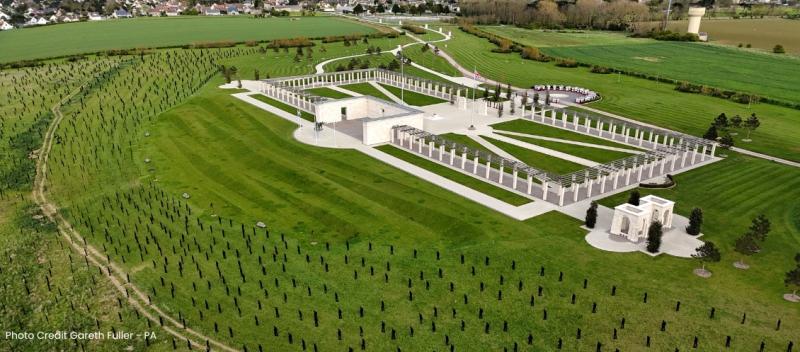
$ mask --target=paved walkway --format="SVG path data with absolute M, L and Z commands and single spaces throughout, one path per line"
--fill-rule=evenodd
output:
M 486 136 L 492 138 L 493 138 L 513 145 L 559 158 L 578 164 L 589 167 L 593 167 L 599 164 L 598 162 L 575 156 L 566 153 L 543 147 L 498 134 L 492 133 Z
M 494 133 L 498 134 L 522 137 L 547 141 L 558 142 L 558 143 L 569 144 L 600 149 L 622 152 L 633 153 L 641 153 L 641 150 L 621 148 L 597 144 L 567 140 L 565 139 L 548 137 L 530 134 L 516 132 L 503 130 L 499 130 L 495 129 Z
M 350 95 L 354 97 L 358 97 L 363 96 L 362 94 L 343 88 L 342 88 L 339 86 L 328 86 L 327 88 L 346 94 Z
M 401 105 L 408 105 L 402 100 L 398 97 L 393 94 L 382 86 L 376 82 L 370 80 L 369 84 L 376 89 L 385 95 L 389 98 L 394 102 Z
M 475 134 L 469 134 L 468 137 L 478 143 L 489 151 L 495 154 L 507 159 L 516 161 L 521 162 L 520 160 L 511 154 L 489 142 L 484 139 L 479 135 Z

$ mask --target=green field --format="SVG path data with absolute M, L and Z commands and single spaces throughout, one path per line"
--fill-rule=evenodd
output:
M 507 135 L 507 137 L 515 139 L 542 147 L 562 152 L 570 155 L 579 157 L 600 163 L 605 163 L 631 156 L 632 153 L 621 152 L 572 144 L 558 142 L 511 135 Z
M 796 83 L 796 77 L 800 77 L 800 58 L 782 55 L 758 53 L 737 49 L 700 43 L 674 42 L 634 39 L 627 40 L 622 34 L 604 34 L 590 35 L 570 33 L 545 33 L 541 39 L 542 31 L 527 31 L 505 27 L 481 27 L 488 31 L 531 46 L 541 46 L 544 53 L 551 56 L 574 59 L 580 62 L 697 83 L 719 88 L 755 94 L 792 102 L 800 102 L 800 90 Z M 563 42 L 572 44 L 553 45 L 552 42 Z
M 494 45 L 485 40 L 460 31 L 454 27 L 453 39 L 445 51 L 466 67 L 476 67 L 483 76 L 509 83 L 519 87 L 526 87 L 540 83 L 562 83 L 582 86 L 599 92 L 603 98 L 589 106 L 627 117 L 698 136 L 703 134 L 714 117 L 724 112 L 729 116 L 738 115 L 747 117 L 752 113 L 758 114 L 762 124 L 752 137 L 753 141 L 749 143 L 741 141 L 742 135 L 734 137 L 737 145 L 747 149 L 800 162 L 800 139 L 796 138 L 800 131 L 800 123 L 797 119 L 797 110 L 766 104 L 747 105 L 707 96 L 676 92 L 673 85 L 626 76 L 593 74 L 586 68 L 560 68 L 551 63 L 542 63 L 520 58 L 518 54 L 504 54 L 490 52 Z
M 800 55 L 800 21 L 775 18 L 755 19 L 739 19 L 733 20 L 729 19 L 711 20 L 704 18 L 701 23 L 701 31 L 708 33 L 710 42 L 734 46 L 751 44 L 753 48 L 771 52 L 775 44 L 780 44 L 785 48 L 786 52 L 795 55 Z M 685 32 L 689 21 L 671 21 L 669 27 L 673 31 Z
M 72 23 L 0 32 L 0 62 L 4 62 L 94 52 L 112 49 L 124 49 L 142 47 L 174 46 L 198 42 L 266 40 L 299 37 L 315 37 L 376 32 L 371 27 L 335 17 L 302 17 L 257 19 L 247 16 L 203 16 L 183 17 L 176 18 L 143 18 Z
M 351 95 L 332 89 L 323 87 L 323 88 L 306 89 L 306 92 L 319 96 L 324 97 L 328 97 L 334 99 L 338 99 L 347 98 L 351 97 Z
M 32 164 L 54 112 L 63 113 L 47 162 L 46 194 L 86 241 L 123 271 L 121 277 L 181 324 L 164 323 L 176 330 L 194 329 L 237 350 L 345 351 L 352 350 L 555 350 L 584 351 L 644 350 L 647 336 L 653 351 L 695 350 L 722 350 L 726 335 L 733 338 L 730 350 L 756 351 L 763 341 L 769 350 L 785 351 L 800 329 L 800 310 L 780 297 L 788 290 L 781 281 L 800 245 L 800 169 L 731 153 L 727 159 L 676 176 L 676 188 L 653 192 L 677 201 L 676 213 L 686 216 L 695 205 L 705 210 L 704 239 L 716 242 L 723 251 L 723 262 L 708 265 L 714 276 L 704 280 L 692 274 L 697 261 L 666 256 L 602 252 L 586 244 L 581 222 L 555 211 L 524 221 L 515 220 L 356 151 L 315 147 L 294 140 L 296 125 L 229 95 L 240 90 L 222 90 L 218 64 L 236 65 L 240 76 L 313 72 L 313 65 L 325 60 L 319 52 L 297 64 L 288 53 L 239 47 L 207 50 L 163 50 L 140 57 L 101 57 L 0 73 L 0 113 L 14 119 L 0 118 L 0 170 L 3 176 L 0 197 L 0 216 L 0 288 L 0 330 L 154 330 L 161 336 L 155 341 L 21 341 L 0 340 L 0 350 L 120 350 L 149 351 L 186 350 L 186 344 L 132 311 L 124 295 L 110 292 L 106 269 L 87 265 L 30 206 Z M 611 87 L 601 103 L 624 110 L 638 100 L 616 100 L 638 91 L 646 121 L 670 122 L 674 114 L 659 115 L 686 97 L 655 83 L 623 77 L 624 88 L 605 76 L 516 60 L 500 55 L 497 62 L 475 62 L 490 75 L 509 74 L 513 83 L 554 77 Z M 748 259 L 750 271 L 735 270 L 732 242 L 760 212 L 771 218 L 773 228 L 761 252 Z M 790 118 L 759 110 L 765 125 L 753 135 L 753 146 L 783 151 L 798 145 Z M 705 126 L 715 113 L 706 118 L 675 119 L 691 128 Z M 464 40 L 464 49 L 481 58 L 483 42 Z M 719 102 L 707 111 L 727 107 L 722 100 L 691 101 L 697 108 Z M 627 197 L 621 194 L 600 202 L 614 206 Z M 339 43 L 330 45 L 328 53 L 349 51 Z M 486 194 L 503 190 L 482 182 Z M 467 51 L 459 51 L 458 60 L 470 60 Z M 652 101 L 666 97 L 660 111 Z M 51 109 L 64 96 L 63 107 Z
M 578 142 L 594 144 L 619 148 L 632 149 L 637 148 L 628 145 L 615 142 L 609 140 L 591 136 L 531 121 L 520 119 L 514 119 L 514 120 L 498 123 L 491 125 L 493 129 L 499 132 L 508 131 L 528 134 L 551 138 L 555 138 Z

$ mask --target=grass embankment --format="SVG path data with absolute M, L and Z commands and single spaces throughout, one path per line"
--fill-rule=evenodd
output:
M 741 134 L 734 137 L 737 145 L 751 150 L 800 162 L 800 139 L 796 138 L 800 131 L 800 122 L 796 119 L 797 110 L 766 104 L 747 105 L 712 97 L 674 91 L 674 85 L 626 76 L 596 74 L 590 73 L 588 68 L 561 68 L 552 63 L 544 63 L 523 59 L 517 54 L 504 54 L 490 52 L 495 46 L 487 41 L 455 29 L 453 33 L 453 39 L 444 50 L 466 67 L 476 67 L 483 76 L 511 83 L 516 86 L 525 87 L 542 83 L 561 83 L 585 87 L 599 92 L 603 98 L 589 106 L 659 126 L 698 136 L 703 134 L 713 119 L 721 113 L 731 116 L 738 115 L 746 117 L 753 113 L 760 117 L 761 125 L 752 137 L 753 141 L 748 143 L 740 140 L 746 137 Z

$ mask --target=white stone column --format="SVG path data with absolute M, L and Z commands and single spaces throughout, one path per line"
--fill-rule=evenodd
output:
M 630 177 L 632 172 L 632 168 L 628 168 L 630 169 L 626 169 L 625 174 L 625 184 L 626 186 L 630 184 Z
M 618 187 L 618 181 L 620 172 L 618 171 L 616 171 L 613 175 L 612 190 L 616 190 Z
M 642 178 L 642 174 L 644 166 L 645 165 L 640 165 L 636 168 L 638 168 L 638 172 L 637 179 L 638 182 L 641 182 Z
M 667 161 L 667 160 L 668 159 L 664 158 L 660 160 L 660 173 L 658 174 L 663 175 L 664 173 L 664 168 Z
M 452 148 L 450 154 L 450 160 L 449 164 L 452 166 L 454 164 L 454 160 L 455 154 L 456 153 L 455 148 Z M 462 168 L 463 170 L 463 165 Z
M 573 195 L 573 202 L 577 202 L 580 188 L 580 184 L 576 183 L 573 183 L 571 189 L 572 187 Z
M 605 189 L 607 177 L 607 175 L 603 175 L 601 178 L 600 190 L 600 194 L 601 194 L 605 193 Z
M 592 180 L 588 180 L 587 187 L 587 198 L 591 197 L 592 192 L 592 188 L 594 181 Z
M 533 182 L 533 177 L 529 174 L 527 176 L 527 194 L 531 195 Z M 546 181 L 544 184 L 544 188 L 543 199 L 546 200 Z
M 702 154 L 702 161 L 705 161 L 707 157 L 707 145 L 703 145 Z
M 461 164 L 461 168 L 462 170 L 465 169 L 465 163 L 467 159 L 467 154 L 466 152 L 462 152 Z
M 499 172 L 498 183 L 500 183 L 502 185 L 504 169 L 504 166 L 501 165 L 499 168 Z
M 714 157 L 715 155 L 715 150 L 717 145 L 715 142 L 713 145 L 712 143 L 711 153 L 711 157 Z
M 478 157 L 477 156 L 474 158 L 473 169 L 473 174 L 477 174 L 478 161 Z
M 422 149 L 424 144 L 424 141 L 421 137 L 418 142 L 419 142 L 418 145 L 419 150 L 418 148 L 418 150 L 421 155 L 423 151 Z
M 517 181 L 518 174 L 518 170 L 515 168 L 513 171 L 512 187 L 515 191 L 516 190 L 518 179 Z
M 491 170 L 490 163 L 488 160 L 486 163 L 486 167 L 485 178 L 488 179 L 490 178 L 490 172 Z
M 445 148 L 444 144 L 441 144 L 439 150 L 439 161 L 443 161 L 443 156 L 445 152 Z
M 564 202 L 565 189 L 563 185 L 560 185 L 559 188 L 559 206 L 563 206 Z

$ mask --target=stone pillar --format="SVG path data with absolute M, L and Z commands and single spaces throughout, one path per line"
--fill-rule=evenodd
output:
M 684 150 L 682 153 L 681 168 L 684 168 L 685 166 L 686 160 L 688 155 L 688 151 Z
M 499 172 L 498 183 L 500 183 L 502 185 L 504 169 L 504 166 L 501 165 L 499 168 Z
M 717 145 L 715 142 L 713 145 L 712 143 L 711 154 L 712 159 L 715 155 L 715 150 Z
M 533 177 L 529 174 L 527 176 L 527 194 L 531 195 L 533 182 Z M 547 183 L 545 181 L 544 186 L 543 199 L 546 200 L 547 194 L 546 196 L 547 191 L 546 193 L 547 188 L 546 187 Z
M 424 140 L 421 138 L 419 139 L 418 148 L 419 148 L 418 151 L 421 155 L 423 151 L 422 149 L 424 144 Z
M 474 159 L 473 168 L 473 174 L 477 174 L 478 159 L 477 155 Z
M 618 187 L 619 171 L 617 171 L 612 175 L 613 179 L 612 186 L 612 190 L 616 190 Z
M 594 181 L 592 180 L 588 180 L 587 187 L 587 198 L 591 197 L 592 192 L 592 188 Z
M 465 169 L 465 163 L 467 158 L 467 154 L 466 152 L 462 152 L 461 163 L 461 168 L 462 170 Z
M 694 146 L 692 152 L 692 157 L 691 164 L 695 164 L 696 162 L 697 157 L 698 153 L 699 146 Z
M 707 157 L 707 145 L 703 145 L 702 154 L 702 156 L 701 161 L 705 161 Z
M 636 168 L 638 169 L 637 181 L 640 182 L 641 182 L 642 178 L 642 174 L 644 166 L 645 165 L 640 165 Z
M 518 174 L 518 170 L 515 168 L 513 171 L 512 187 L 515 191 L 516 190 L 518 179 L 517 181 Z
M 439 161 L 443 161 L 443 156 L 445 152 L 445 148 L 444 144 L 441 144 L 439 150 Z
M 630 177 L 632 172 L 632 168 L 628 168 L 630 169 L 626 169 L 625 174 L 625 184 L 626 186 L 630 184 Z
M 563 206 L 564 202 L 565 189 L 563 185 L 560 185 L 559 188 L 559 206 Z
M 486 163 L 486 167 L 485 178 L 488 179 L 490 178 L 490 172 L 491 170 L 490 161 L 487 161 Z
M 664 173 L 664 168 L 667 161 L 666 158 L 664 158 L 660 160 L 660 173 L 658 174 L 663 175 Z
M 623 129 L 624 141 L 626 143 L 628 143 L 629 139 L 629 129 L 628 127 L 623 125 Z
M 676 166 L 676 163 L 678 156 L 677 154 L 672 155 L 671 166 L 670 170 L 671 172 L 675 170 Z
M 572 184 L 573 196 L 573 202 L 577 202 L 580 189 L 580 184 L 576 183 L 574 183 Z
M 649 165 L 650 166 L 649 173 L 649 178 L 652 178 L 653 176 L 654 171 L 656 164 L 657 161 L 653 161 L 645 165 Z
M 605 189 L 607 177 L 607 175 L 603 175 L 601 178 L 600 183 L 601 181 L 600 188 L 600 194 L 601 194 L 605 193 Z
M 454 164 L 454 160 L 455 154 L 456 153 L 455 148 L 452 148 L 450 154 L 450 160 L 449 164 L 452 166 Z M 463 170 L 463 165 L 462 168 Z

